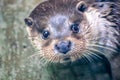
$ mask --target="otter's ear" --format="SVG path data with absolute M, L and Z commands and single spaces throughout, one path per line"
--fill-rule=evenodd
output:
M 84 2 L 83 1 L 79 2 L 76 6 L 76 9 L 81 12 L 83 12 L 87 10 L 87 4 Z
M 25 17 L 24 21 L 27 26 L 31 27 L 33 24 L 33 19 L 30 17 L 26 18 Z
M 97 2 L 113 2 L 115 0 L 94 0 Z

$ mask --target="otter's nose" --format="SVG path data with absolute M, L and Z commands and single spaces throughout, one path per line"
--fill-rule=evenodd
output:
M 55 49 L 59 52 L 65 54 L 69 51 L 71 50 L 71 42 L 69 41 L 63 41 L 55 45 Z

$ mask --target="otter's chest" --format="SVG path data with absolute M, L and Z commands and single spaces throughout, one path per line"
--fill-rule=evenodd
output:
M 104 67 L 105 63 L 104 64 L 101 60 L 101 62 L 97 62 L 97 61 L 94 63 L 95 62 L 91 63 L 82 63 L 79 61 L 77 62 L 72 63 L 60 64 L 51 64 L 48 66 L 43 70 L 44 74 L 42 76 L 42 80 L 111 80 L 109 76 L 109 74 L 107 74 L 107 70 L 105 66 Z

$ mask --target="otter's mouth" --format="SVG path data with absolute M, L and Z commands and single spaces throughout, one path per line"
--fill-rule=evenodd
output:
M 30 18 L 24 20 L 29 27 L 29 31 L 30 35 L 34 40 L 31 40 L 40 52 L 40 56 L 45 60 L 48 62 L 59 63 L 72 61 L 73 62 L 77 60 L 82 58 L 83 57 L 87 57 L 84 59 L 90 61 L 92 60 L 91 56 L 93 56 L 99 58 L 98 54 L 102 54 L 104 55 L 108 54 L 109 55 L 117 51 L 115 50 L 119 44 L 120 43 L 119 38 L 120 33 L 119 32 L 119 26 L 116 24 L 119 24 L 119 20 L 116 16 L 115 20 L 114 17 L 116 15 L 120 16 L 119 15 L 116 11 L 112 12 L 113 9 L 111 8 L 109 3 L 105 3 L 104 5 L 100 6 L 99 3 L 96 3 L 96 6 L 89 6 L 88 8 L 84 2 L 85 1 L 81 1 L 76 4 L 78 0 L 74 0 L 75 2 L 74 6 L 68 5 L 67 7 L 66 4 L 62 2 L 63 6 L 55 5 L 55 7 L 51 1 L 50 0 L 51 3 L 49 4 L 54 6 L 52 7 L 47 6 L 48 4 L 45 6 L 36 8 L 30 16 Z M 34 36 L 38 36 L 36 40 Z M 68 1 L 72 2 L 73 1 L 67 0 Z M 50 8 L 48 11 L 48 7 Z M 111 21 L 113 18 L 113 22 Z M 37 14 L 33 14 L 36 13 L 37 11 Z M 107 19 L 110 18 L 110 20 Z M 66 9 L 65 7 L 66 5 Z M 79 7 L 79 11 L 78 9 Z

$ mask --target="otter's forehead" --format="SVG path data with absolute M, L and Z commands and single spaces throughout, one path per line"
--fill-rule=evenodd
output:
M 37 27 L 41 30 L 46 29 L 44 28 L 50 27 L 51 31 L 53 32 L 58 31 L 56 32 L 60 32 L 60 30 L 64 30 L 63 27 L 64 29 L 65 27 L 65 31 L 62 31 L 63 33 L 68 30 L 68 25 L 75 22 L 75 21 L 79 21 L 80 22 L 83 17 L 83 15 L 77 11 L 76 6 L 79 1 L 80 0 L 58 0 L 60 1 L 54 0 L 48 0 L 50 1 L 46 1 L 38 5 L 31 13 L 29 17 L 31 17 L 37 26 L 36 25 L 33 27 Z
M 68 13 L 73 13 L 74 12 L 76 8 L 76 4 L 80 1 L 82 0 L 49 0 L 47 1 L 46 1 L 40 4 L 31 12 L 30 17 L 33 17 L 31 18 L 36 19 L 46 17 L 48 18 L 56 14 L 64 14 L 71 15 Z
M 59 38 L 65 36 L 69 35 L 67 33 L 71 32 L 69 30 L 69 25 L 71 24 L 69 20 L 69 17 L 65 15 L 58 14 L 56 15 L 51 17 L 48 23 L 50 24 L 48 25 L 51 32 L 53 33 L 54 37 L 54 38 L 59 37 Z
M 54 27 L 54 26 L 60 27 L 59 25 L 65 25 L 65 22 L 68 21 L 68 19 L 69 17 L 66 16 L 65 15 L 60 15 L 60 14 L 58 14 L 50 18 L 49 22 Z M 62 26 L 61 27 L 62 27 Z

